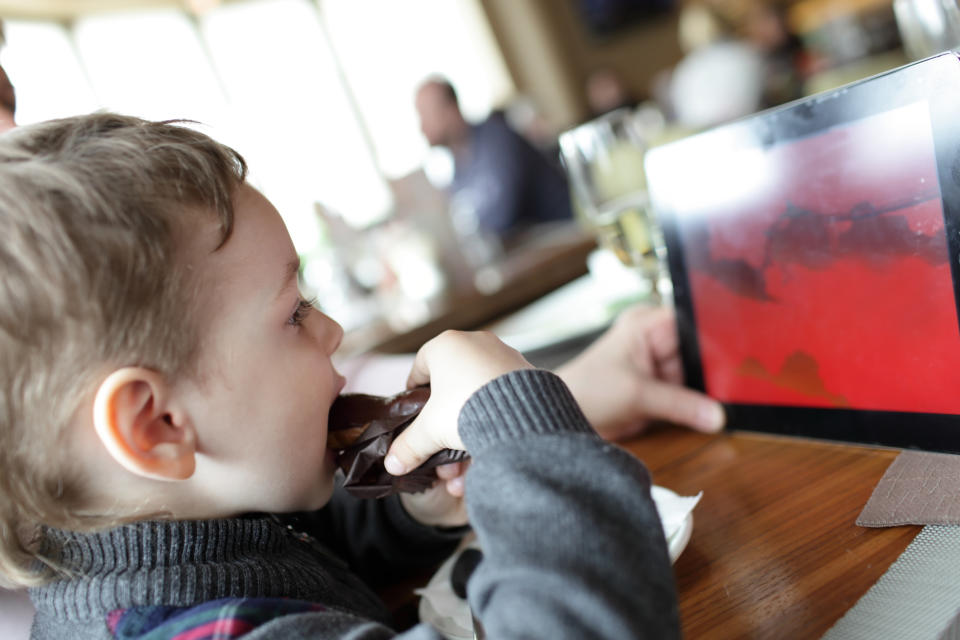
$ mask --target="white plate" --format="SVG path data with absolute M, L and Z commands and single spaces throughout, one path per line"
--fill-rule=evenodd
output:
M 452 568 L 464 548 L 479 548 L 475 536 L 471 535 L 458 550 L 444 562 L 423 590 L 417 590 L 422 596 L 424 592 L 429 592 L 432 597 L 421 597 L 419 605 L 419 616 L 421 621 L 428 623 L 450 640 L 474 640 L 469 607 L 466 601 L 455 596 L 450 585 L 450 577 Z M 673 564 L 686 547 L 691 537 L 693 526 L 692 512 L 687 514 L 676 531 L 667 540 L 669 557 Z M 683 499 L 665 487 L 653 486 L 651 494 L 660 511 L 665 500 Z M 436 608 L 431 603 L 431 598 L 438 604 Z

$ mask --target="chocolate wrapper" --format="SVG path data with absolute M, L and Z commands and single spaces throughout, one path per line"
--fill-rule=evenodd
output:
M 363 394 L 344 394 L 338 397 L 331 408 L 328 424 L 330 432 L 364 427 L 359 437 L 351 444 L 335 451 L 337 463 L 345 475 L 345 489 L 353 495 L 362 498 L 380 498 L 397 492 L 417 493 L 430 488 L 436 479 L 436 466 L 463 460 L 467 457 L 467 452 L 446 449 L 436 453 L 415 469 L 402 476 L 393 476 L 385 470 L 383 463 L 392 442 L 417 416 L 430 395 L 429 387 L 419 387 L 390 397 L 382 397 Z

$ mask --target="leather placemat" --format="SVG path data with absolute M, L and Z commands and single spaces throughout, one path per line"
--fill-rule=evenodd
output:
M 875 488 L 870 498 L 856 521 L 858 525 L 866 527 L 884 527 L 911 524 L 960 524 L 960 455 L 912 451 L 903 451 L 891 464 Z

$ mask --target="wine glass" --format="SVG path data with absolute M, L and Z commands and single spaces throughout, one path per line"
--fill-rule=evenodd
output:
M 623 264 L 639 269 L 655 298 L 661 299 L 672 291 L 666 264 L 666 250 L 661 229 L 650 209 L 643 162 L 652 126 L 644 114 L 631 108 L 621 108 L 563 133 L 559 139 L 562 160 L 569 178 L 573 207 L 581 221 L 593 231 L 602 245 L 616 255 Z

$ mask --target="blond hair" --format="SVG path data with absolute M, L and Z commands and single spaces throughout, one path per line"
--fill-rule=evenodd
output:
M 27 586 L 47 579 L 57 559 L 41 549 L 43 526 L 82 530 L 106 526 L 105 517 L 82 513 L 82 484 L 71 470 L 70 452 L 63 449 L 64 432 L 83 399 L 94 391 L 104 367 L 140 365 L 173 376 L 191 367 L 198 345 L 198 331 L 192 318 L 191 277 L 179 264 L 177 243 L 203 215 L 219 224 L 221 246 L 229 237 L 233 222 L 232 197 L 247 174 L 242 156 L 196 131 L 174 122 L 150 122 L 106 112 L 20 127 L 0 136 L 0 361 L 0 584 Z

